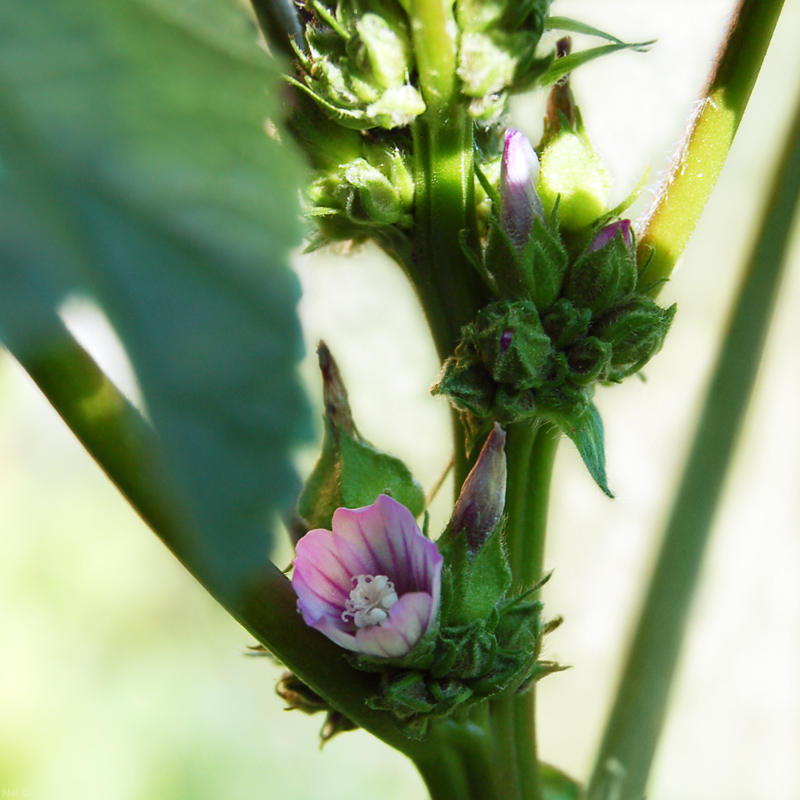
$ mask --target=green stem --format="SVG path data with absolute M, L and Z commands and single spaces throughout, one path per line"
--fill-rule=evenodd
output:
M 686 624 L 714 514 L 753 387 L 784 266 L 785 256 L 800 195 L 800 97 L 788 142 L 774 179 L 772 194 L 761 224 L 759 238 L 750 257 L 732 312 L 676 500 L 668 520 L 660 552 L 634 636 L 590 784 L 590 797 L 595 800 L 612 796 L 621 800 L 634 800 L 644 796 L 648 774 L 657 745 Z
M 508 427 L 506 447 L 508 473 L 506 538 L 514 585 L 522 588 L 532 586 L 542 577 L 550 485 L 559 435 L 552 425 L 545 423 L 536 428 L 526 423 L 518 423 Z M 490 703 L 493 733 L 498 747 L 497 760 L 511 785 L 515 785 L 523 800 L 540 800 L 544 795 L 537 755 L 535 716 L 535 685 L 525 694 L 495 699 Z M 501 751 L 507 762 L 501 761 Z
M 707 82 L 690 120 L 687 132 L 676 153 L 653 203 L 644 220 L 638 248 L 639 261 L 642 265 L 652 255 L 647 275 L 648 282 L 669 278 L 697 224 L 725 162 L 757 77 L 783 4 L 783 0 L 740 0 L 733 12 L 729 26 L 718 49 L 716 58 Z

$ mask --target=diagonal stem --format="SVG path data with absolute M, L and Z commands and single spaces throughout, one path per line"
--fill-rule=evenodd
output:
M 646 276 L 646 283 L 662 281 L 670 276 L 685 248 L 715 185 L 726 159 L 756 80 L 783 5 L 783 0 L 739 0 L 718 50 L 710 75 L 692 114 L 686 133 L 677 150 L 651 207 L 639 225 L 640 230 L 638 252 L 640 266 L 652 257 Z

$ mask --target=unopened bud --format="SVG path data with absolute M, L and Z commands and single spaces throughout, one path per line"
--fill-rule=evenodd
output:
M 601 249 L 615 239 L 618 234 L 621 234 L 623 242 L 630 251 L 633 247 L 633 239 L 630 219 L 623 219 L 605 226 L 596 234 L 589 247 L 589 252 L 593 252 Z
M 504 449 L 506 434 L 497 422 L 483 447 L 476 463 L 464 483 L 453 513 L 450 526 L 453 535 L 458 536 L 463 531 L 466 536 L 469 550 L 473 552 L 477 551 L 497 526 L 502 516 L 505 505 L 507 471 Z
M 523 133 L 517 130 L 510 129 L 506 132 L 501 169 L 500 195 L 501 199 L 501 224 L 516 248 L 524 248 L 536 217 L 544 222 L 544 211 L 535 187 L 539 172 L 539 162 L 531 143 Z

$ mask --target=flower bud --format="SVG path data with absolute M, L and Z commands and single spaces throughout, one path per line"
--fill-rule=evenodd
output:
M 544 213 L 541 201 L 534 186 L 539 174 L 539 161 L 530 142 L 522 132 L 510 128 L 505 135 L 504 149 L 501 167 L 500 195 L 501 201 L 501 225 L 516 248 L 522 249 L 528 240 L 535 217 L 544 222 Z
M 467 539 L 469 551 L 476 552 L 497 526 L 502 516 L 505 504 L 507 472 L 504 449 L 506 434 L 496 422 L 482 449 L 478 459 L 463 485 L 452 516 L 450 527 L 453 535 L 459 535 L 463 532 Z
M 601 249 L 615 239 L 618 234 L 620 234 L 624 243 L 630 252 L 633 250 L 633 237 L 630 220 L 624 219 L 605 226 L 595 235 L 589 247 L 589 252 L 593 252 Z

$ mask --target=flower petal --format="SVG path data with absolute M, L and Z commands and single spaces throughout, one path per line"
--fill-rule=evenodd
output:
M 381 625 L 359 629 L 355 635 L 358 652 L 378 658 L 399 658 L 409 653 L 420 640 L 429 627 L 433 602 L 432 596 L 424 591 L 404 594 L 392 608 L 389 619 Z
M 544 221 L 543 206 L 535 188 L 539 170 L 539 161 L 529 140 L 521 131 L 510 129 L 505 133 L 504 150 L 501 165 L 500 195 L 501 199 L 501 224 L 514 246 L 520 250 L 524 249 L 532 228 L 535 216 Z

